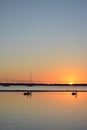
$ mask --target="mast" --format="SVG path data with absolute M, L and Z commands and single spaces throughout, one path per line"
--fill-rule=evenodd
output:
M 32 74 L 30 72 L 30 83 L 32 83 Z

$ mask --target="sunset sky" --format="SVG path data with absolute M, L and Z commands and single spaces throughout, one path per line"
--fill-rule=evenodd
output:
M 30 72 L 32 75 L 32 80 L 37 82 L 60 83 L 87 83 L 87 0 L 0 0 L 0 82 L 24 81 L 30 81 Z

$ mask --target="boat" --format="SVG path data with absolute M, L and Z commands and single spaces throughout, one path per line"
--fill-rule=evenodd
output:
M 73 94 L 71 95 L 76 96 L 77 95 L 77 91 L 71 93 Z
M 31 93 L 30 91 L 26 91 L 28 92 L 24 92 L 25 97 L 27 94 L 27 96 L 32 94 Z

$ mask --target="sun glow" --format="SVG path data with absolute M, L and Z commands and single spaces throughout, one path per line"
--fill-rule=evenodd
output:
M 73 85 L 73 82 L 69 82 L 69 85 Z

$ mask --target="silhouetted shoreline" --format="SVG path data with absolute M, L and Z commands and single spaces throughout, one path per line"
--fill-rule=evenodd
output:
M 46 83 L 0 83 L 0 86 L 87 86 L 87 84 L 83 83 L 79 84 L 71 84 L 73 85 L 69 84 L 62 84 L 52 83 L 54 84 Z

